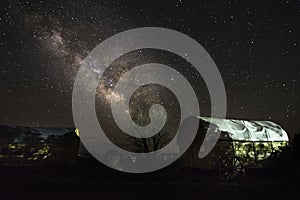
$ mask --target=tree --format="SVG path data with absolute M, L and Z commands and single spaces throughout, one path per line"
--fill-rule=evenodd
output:
M 2 149 L 7 147 L 8 145 L 14 141 L 15 137 L 19 134 L 17 130 L 16 132 L 16 128 L 7 126 L 0 126 L 0 155 L 2 150 Z
M 173 137 L 175 133 L 172 134 L 172 128 L 167 125 L 160 131 L 160 132 L 153 136 L 148 138 L 139 138 L 130 136 L 129 138 L 131 142 L 134 146 L 136 152 L 143 153 L 150 152 L 158 150 L 166 145 Z M 149 118 L 145 112 L 139 112 L 134 118 L 133 116 L 133 121 L 135 121 L 135 123 L 143 126 L 149 123 Z M 156 113 L 158 118 L 160 114 L 161 115 L 163 114 L 161 113 Z M 141 131 L 141 127 L 138 131 L 138 132 Z

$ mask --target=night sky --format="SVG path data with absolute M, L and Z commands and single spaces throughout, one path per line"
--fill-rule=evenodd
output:
M 236 0 L 224 1 L 188 1 L 184 0 L 162 1 L 153 0 L 146 1 L 41 1 L 1 1 L 0 24 L 0 50 L 1 54 L 0 77 L 0 124 L 12 124 L 16 125 L 68 127 L 73 126 L 72 109 L 72 89 L 76 73 L 82 61 L 88 53 L 102 41 L 115 34 L 129 29 L 148 26 L 163 27 L 176 30 L 186 34 L 197 41 L 206 49 L 213 59 L 221 72 L 226 88 L 228 105 L 227 118 L 262 120 L 271 120 L 278 123 L 287 130 L 290 135 L 300 132 L 300 17 L 300 1 L 240 1 Z M 178 57 L 166 56 L 163 52 L 144 51 L 125 56 L 125 63 L 133 64 L 154 60 L 171 65 L 177 65 L 182 62 Z M 203 110 L 202 116 L 210 115 L 206 105 L 208 101 L 205 96 L 202 101 Z M 201 78 L 195 75 L 192 81 L 196 84 L 201 82 Z

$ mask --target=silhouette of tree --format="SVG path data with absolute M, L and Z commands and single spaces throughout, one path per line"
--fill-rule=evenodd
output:
M 39 145 L 43 142 L 43 138 L 40 136 L 42 135 L 39 131 L 39 130 L 32 128 L 26 127 L 22 127 L 23 131 L 22 131 L 24 135 L 24 136 L 23 140 L 26 145 Z
M 160 132 L 153 136 L 148 138 L 144 138 L 130 137 L 131 142 L 135 147 L 137 152 L 143 152 L 143 153 L 155 151 L 163 147 L 164 146 L 172 139 L 171 128 L 167 126 L 168 127 L 164 127 Z M 147 124 L 148 120 L 149 120 L 147 115 L 143 113 L 139 113 L 133 120 L 138 124 Z M 158 115 L 160 114 L 159 112 Z
M 8 144 L 12 143 L 14 139 L 17 134 L 17 131 L 16 133 L 15 128 L 6 126 L 0 126 L 0 156 L 2 153 L 2 149 L 7 148 Z

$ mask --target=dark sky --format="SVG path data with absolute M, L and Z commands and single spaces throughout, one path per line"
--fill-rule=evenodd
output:
M 1 58 L 0 73 L 0 124 L 10 124 L 42 126 L 73 126 L 72 111 L 72 90 L 74 79 L 81 62 L 88 53 L 102 41 L 115 34 L 128 29 L 147 26 L 165 27 L 179 31 L 188 35 L 200 43 L 209 53 L 218 67 L 223 77 L 226 89 L 228 101 L 227 118 L 263 120 L 272 120 L 283 126 L 291 135 L 300 132 L 300 107 L 299 103 L 300 97 L 300 1 L 262 1 L 258 0 L 244 1 L 235 0 L 225 1 L 188 1 L 184 0 L 119 1 L 36 1 L 1 1 L 0 24 L 0 54 Z M 139 58 L 129 56 L 127 60 Z

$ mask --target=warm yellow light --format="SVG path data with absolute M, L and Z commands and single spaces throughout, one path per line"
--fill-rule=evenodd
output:
M 75 130 L 76 135 L 79 136 L 79 129 L 77 127 Z

